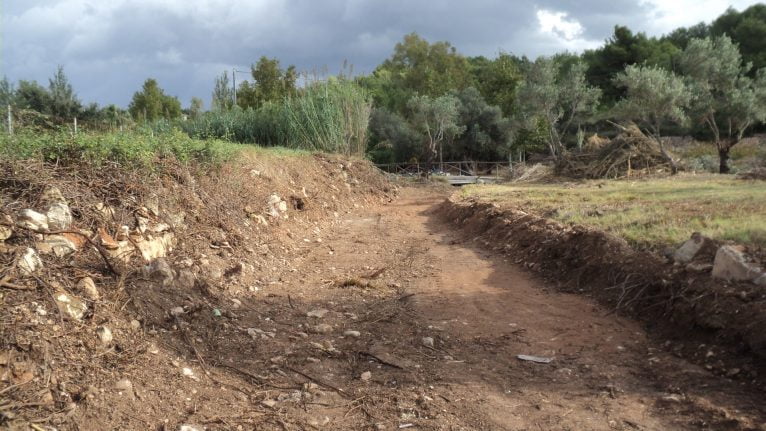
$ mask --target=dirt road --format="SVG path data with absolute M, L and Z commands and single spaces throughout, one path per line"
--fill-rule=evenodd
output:
M 156 371 L 148 373 L 146 366 L 121 373 L 133 381 L 137 399 L 107 394 L 97 401 L 115 410 L 107 420 L 96 409 L 76 420 L 103 430 L 121 423 L 123 429 L 173 428 L 174 424 L 201 424 L 208 429 L 294 430 L 299 429 L 364 430 L 764 430 L 766 415 L 763 394 L 738 382 L 719 377 L 672 354 L 674 346 L 650 337 L 638 323 L 615 315 L 583 296 L 561 293 L 501 256 L 488 252 L 480 242 L 464 236 L 434 210 L 446 195 L 423 189 L 403 189 L 400 198 L 386 205 L 337 216 L 331 225 L 309 225 L 300 232 L 288 232 L 283 242 L 269 244 L 270 250 L 283 249 L 272 262 L 261 264 L 258 286 L 232 311 L 226 302 L 215 305 L 224 312 L 222 318 L 199 312 L 178 318 L 172 327 L 160 320 L 145 325 L 166 328 L 164 351 L 176 352 L 171 356 L 155 355 Z M 159 292 L 134 291 L 135 308 L 147 316 L 151 307 L 166 309 L 180 301 L 178 297 L 158 304 Z M 205 309 L 213 299 L 209 294 L 195 297 L 184 291 L 187 309 Z M 191 381 L 159 366 L 166 363 L 188 367 L 202 378 Z M 550 364 L 519 360 L 517 354 L 552 358 Z
M 364 328 L 372 340 L 360 340 L 368 352 L 386 352 L 401 369 L 383 365 L 369 357 L 370 361 L 357 363 L 355 371 L 370 370 L 373 378 L 362 389 L 375 393 L 376 385 L 397 403 L 382 409 L 376 423 L 390 430 L 411 423 L 422 429 L 573 430 L 763 429 L 763 403 L 758 401 L 758 394 L 747 394 L 738 384 L 709 374 L 706 370 L 670 355 L 668 347 L 651 341 L 638 323 L 611 314 L 583 296 L 560 294 L 501 257 L 490 254 L 469 238 L 463 238 L 433 210 L 444 197 L 417 190 L 405 190 L 401 199 L 375 213 L 347 219 L 326 246 L 334 250 L 333 256 L 308 256 L 306 265 L 331 265 L 332 271 L 353 273 L 361 268 L 385 268 L 388 285 L 402 286 L 402 294 L 409 295 L 403 310 Z M 554 358 L 550 364 L 527 362 L 516 358 L 520 354 Z M 339 297 L 311 299 L 342 303 L 345 290 Z M 434 339 L 433 348 L 423 345 L 423 336 Z

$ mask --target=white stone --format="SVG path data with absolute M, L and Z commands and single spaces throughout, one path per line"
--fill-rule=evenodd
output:
M 31 248 L 27 248 L 17 263 L 17 265 L 23 274 L 32 274 L 42 267 L 42 261 L 35 250 Z
M 370 371 L 366 371 L 362 373 L 360 377 L 361 380 L 366 382 L 371 380 L 372 376 L 372 374 Z
M 423 337 L 421 340 L 422 344 L 427 347 L 433 348 L 434 346 L 434 339 L 431 337 Z
M 69 206 L 63 202 L 54 202 L 49 208 L 47 212 L 48 224 L 49 229 L 54 230 L 64 230 L 69 229 L 72 223 L 72 215 Z
M 753 280 L 761 276 L 762 270 L 754 264 L 748 263 L 745 256 L 737 247 L 729 246 L 722 246 L 717 251 L 712 272 L 712 276 L 719 279 L 743 281 L 748 280 Z
M 45 231 L 49 229 L 48 222 L 48 217 L 31 209 L 25 209 L 20 211 L 18 217 L 17 224 L 23 227 L 37 231 Z
M 186 312 L 185 311 L 183 307 L 177 306 L 179 307 L 175 307 L 170 310 L 170 314 L 175 317 L 182 315 Z
M 350 337 L 357 338 L 361 336 L 361 334 L 359 331 L 351 330 L 346 330 L 348 331 L 344 331 L 343 335 L 346 336 Z
M 83 318 L 88 308 L 86 304 L 80 299 L 60 290 L 54 296 L 59 310 L 66 316 L 73 320 L 79 320 Z
M 104 345 L 109 345 L 113 340 L 113 335 L 111 331 L 108 327 L 104 326 L 99 326 L 96 331 L 99 337 L 99 338 Z

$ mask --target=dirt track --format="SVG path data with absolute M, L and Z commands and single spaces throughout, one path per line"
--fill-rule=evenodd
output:
M 764 407 L 757 394 L 746 393 L 739 384 L 713 375 L 666 352 L 668 347 L 651 341 L 638 323 L 613 315 L 582 296 L 558 293 L 512 264 L 481 249 L 480 245 L 456 233 L 433 209 L 445 197 L 410 188 L 399 200 L 373 213 L 347 219 L 332 240 L 324 244 L 335 252 L 329 261 L 320 254 L 307 256 L 306 264 L 330 266 L 336 270 L 359 268 L 385 268 L 391 280 L 413 273 L 417 276 L 399 281 L 408 297 L 404 312 L 374 323 L 357 343 L 396 357 L 404 371 L 372 361 L 355 364 L 356 373 L 370 369 L 374 375 L 370 384 L 347 380 L 341 384 L 356 386 L 363 393 L 394 398 L 393 405 L 382 405 L 366 419 L 393 429 L 412 422 L 420 429 L 576 430 L 763 429 Z M 517 353 L 555 358 L 550 364 L 538 364 L 517 360 Z M 335 429 L 355 429 L 351 424 L 330 416 Z M 313 301 L 344 300 L 342 295 L 331 298 L 306 292 Z M 433 349 L 421 347 L 421 337 L 432 337 L 436 341 Z M 341 368 L 327 374 L 345 374 Z

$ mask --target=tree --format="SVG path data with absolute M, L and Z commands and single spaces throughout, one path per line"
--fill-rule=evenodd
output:
M 370 136 L 370 145 L 368 153 L 376 163 L 392 163 L 396 161 L 406 161 L 419 158 L 422 153 L 421 136 L 401 115 L 391 112 L 384 108 L 377 108 L 372 111 L 369 124 Z
M 650 136 L 656 141 L 664 157 L 669 161 L 673 175 L 677 172 L 677 166 L 675 161 L 666 150 L 661 138 L 662 126 L 669 122 L 683 124 L 687 119 L 684 109 L 690 101 L 690 93 L 682 79 L 671 72 L 656 66 L 645 66 L 629 65 L 624 72 L 615 76 L 615 82 L 618 87 L 626 88 L 626 96 L 618 102 L 614 109 L 614 113 L 621 118 L 633 120 Z
M 473 79 L 469 62 L 466 58 L 457 52 L 456 48 L 446 41 L 430 43 L 415 33 L 405 35 L 404 40 L 396 44 L 393 55 L 376 69 L 377 73 L 388 72 L 387 76 L 390 80 L 389 87 L 395 88 L 397 93 L 405 93 L 407 97 L 398 97 L 394 100 L 398 102 L 398 106 L 387 106 L 391 110 L 402 113 L 406 111 L 408 102 L 413 95 L 427 95 L 433 97 L 441 96 L 454 89 L 463 89 L 472 84 Z
M 0 108 L 4 108 L 8 105 L 14 104 L 15 90 L 14 85 L 4 76 L 2 80 L 0 80 Z
M 730 37 L 734 43 L 738 45 L 744 62 L 754 64 L 750 77 L 754 76 L 757 70 L 766 66 L 766 4 L 756 4 L 739 13 L 731 7 L 710 25 L 710 35 L 715 37 L 726 35 Z
M 438 149 L 445 139 L 450 139 L 463 132 L 464 128 L 458 125 L 458 113 L 459 101 L 454 95 L 445 95 L 435 98 L 425 95 L 413 97 L 408 104 L 412 114 L 411 119 L 414 128 L 422 133 L 425 137 L 426 151 L 427 175 L 430 175 L 430 170 Z
M 472 86 L 460 91 L 453 92 L 460 102 L 458 110 L 459 118 L 458 123 L 465 130 L 451 142 L 446 153 L 448 158 L 456 157 L 462 160 L 505 160 L 508 154 L 511 135 L 511 128 L 510 121 L 503 117 L 501 109 L 497 106 L 492 106 L 485 101 L 480 92 Z
M 197 118 L 202 112 L 204 108 L 204 103 L 201 98 L 193 97 L 190 102 L 189 113 L 190 118 Z
M 570 132 L 573 125 L 579 125 L 594 113 L 602 92 L 597 88 L 589 86 L 585 79 L 585 65 L 582 61 L 571 64 L 568 70 L 562 70 L 559 64 L 553 58 L 539 57 L 535 62 L 528 65 L 525 72 L 525 79 L 519 87 L 516 97 L 516 118 L 520 128 L 533 130 L 540 126 L 542 119 L 547 128 L 547 143 L 550 155 L 559 160 L 565 152 L 564 137 Z
M 484 99 L 491 105 L 499 106 L 505 116 L 510 116 L 513 109 L 516 90 L 522 78 L 518 64 L 519 60 L 509 54 L 501 52 L 496 59 L 490 60 L 483 57 L 474 57 L 469 60 L 472 66 L 472 73 L 477 87 Z
M 212 98 L 211 105 L 214 110 L 230 110 L 234 105 L 234 92 L 229 80 L 229 76 L 227 71 L 224 71 L 220 76 L 216 77 Z
M 38 84 L 36 81 L 29 81 L 21 80 L 15 92 L 14 103 L 15 106 L 21 109 L 30 109 L 42 113 L 49 113 L 48 109 L 51 104 L 51 96 L 47 89 Z
M 672 59 L 680 51 L 673 43 L 666 39 L 649 38 L 643 33 L 633 33 L 629 28 L 622 26 L 615 26 L 613 36 L 609 38 L 603 46 L 597 49 L 585 52 L 582 57 L 588 65 L 587 75 L 589 83 L 603 90 L 604 102 L 611 105 L 624 96 L 623 90 L 615 86 L 613 79 L 616 75 L 624 70 L 628 65 L 639 64 L 657 65 L 672 70 Z
M 709 25 L 703 22 L 701 22 L 693 26 L 686 28 L 682 27 L 674 30 L 662 38 L 663 41 L 668 41 L 677 47 L 682 50 L 686 48 L 688 44 L 692 39 L 699 38 L 704 38 L 710 36 L 711 29 Z
M 65 74 L 62 66 L 58 66 L 56 73 L 49 81 L 50 106 L 48 108 L 48 113 L 61 119 L 69 120 L 76 116 L 82 108 L 81 102 L 77 98 L 72 87 Z
M 241 108 L 246 108 L 250 107 L 256 109 L 268 102 L 277 102 L 281 101 L 285 98 L 296 94 L 296 84 L 298 76 L 295 66 L 290 66 L 286 69 L 281 68 L 279 60 L 275 58 L 270 59 L 264 56 L 262 56 L 257 63 L 251 66 L 251 73 L 253 80 L 253 85 L 244 80 L 240 86 L 237 93 L 237 103 Z
M 141 91 L 134 93 L 132 100 L 129 106 L 129 112 L 136 121 L 141 121 L 150 122 L 161 118 L 170 119 L 179 117 L 181 114 L 181 106 L 180 102 L 177 98 L 166 95 L 160 87 L 155 79 L 149 78 L 144 83 Z
M 752 67 L 750 63 L 744 64 L 738 48 L 727 35 L 718 37 L 692 40 L 679 58 L 679 65 L 687 79 L 687 84 L 691 90 L 691 113 L 694 119 L 709 130 L 719 154 L 719 173 L 726 173 L 730 171 L 728 164 L 730 149 L 740 142 L 753 125 L 766 119 L 766 69 L 759 69 L 754 80 L 747 76 Z

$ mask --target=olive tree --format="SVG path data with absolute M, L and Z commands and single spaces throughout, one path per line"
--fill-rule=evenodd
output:
M 753 125 L 766 119 L 766 73 L 764 69 L 759 70 L 754 79 L 747 76 L 752 67 L 750 63 L 744 63 L 738 48 L 726 35 L 720 37 L 691 40 L 679 58 L 679 66 L 685 75 L 692 95 L 690 112 L 693 118 L 709 130 L 719 154 L 719 173 L 726 173 L 730 171 L 728 164 L 730 149 L 738 144 Z
M 532 129 L 543 122 L 547 128 L 547 143 L 551 156 L 559 160 L 565 152 L 563 139 L 573 128 L 593 114 L 598 105 L 602 91 L 587 84 L 585 75 L 586 65 L 579 60 L 572 62 L 565 67 L 556 58 L 539 57 L 536 61 L 527 65 L 525 72 L 525 79 L 519 87 L 516 99 L 518 120 L 521 128 Z
M 458 125 L 460 100 L 452 95 L 445 95 L 434 98 L 425 95 L 412 97 L 408 103 L 411 114 L 410 119 L 415 129 L 421 132 L 425 137 L 424 142 L 426 147 L 427 167 L 429 173 L 438 149 L 445 139 L 451 139 L 463 132 L 464 128 Z
M 663 126 L 668 123 L 682 124 L 686 122 L 687 118 L 684 108 L 688 106 L 690 99 L 690 93 L 682 78 L 665 69 L 655 66 L 628 65 L 625 70 L 614 78 L 615 86 L 625 88 L 625 96 L 615 105 L 613 112 L 616 117 L 634 121 L 657 143 L 663 155 L 669 162 L 673 173 L 677 173 L 677 163 L 667 151 L 661 139 L 661 131 Z

